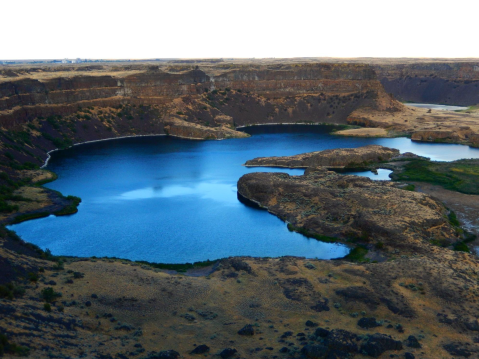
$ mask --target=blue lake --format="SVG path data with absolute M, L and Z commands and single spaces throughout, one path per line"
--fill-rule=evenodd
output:
M 68 195 L 80 196 L 82 200 L 77 214 L 63 217 L 52 216 L 11 226 L 23 239 L 49 249 L 56 255 L 95 256 L 107 256 L 167 263 L 183 263 L 241 255 L 271 257 L 290 255 L 325 259 L 343 257 L 350 250 L 344 245 L 322 243 L 288 231 L 285 223 L 267 212 L 246 206 L 237 200 L 236 183 L 243 174 L 261 171 L 287 172 L 292 175 L 302 175 L 302 170 L 243 167 L 246 160 L 261 156 L 280 156 L 343 147 L 353 148 L 369 144 L 379 144 L 441 160 L 449 161 L 461 158 L 479 158 L 479 150 L 459 145 L 415 143 L 406 138 L 383 139 L 373 138 L 351 138 L 329 135 L 329 126 L 283 125 L 279 126 L 257 126 L 243 129 L 253 135 L 249 138 L 220 141 L 201 141 L 185 140 L 164 136 L 129 138 L 85 144 L 53 153 L 47 168 L 57 173 L 60 178 L 46 186 Z M 387 179 L 389 171 L 380 171 L 377 176 L 369 172 L 361 174 L 377 179 Z

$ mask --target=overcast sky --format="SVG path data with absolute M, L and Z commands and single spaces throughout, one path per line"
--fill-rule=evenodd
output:
M 477 22 L 475 18 L 479 10 L 479 0 L 434 1 L 422 0 L 344 0 L 316 1 L 294 0 L 289 1 L 243 0 L 239 1 L 223 0 L 129 1 L 81 0 L 2 0 L 0 7 L 0 59 L 60 59 L 64 58 L 123 59 L 157 58 L 282 57 L 479 57 Z

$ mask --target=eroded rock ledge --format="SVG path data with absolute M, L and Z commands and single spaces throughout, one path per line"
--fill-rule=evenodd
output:
M 377 145 L 368 145 L 363 147 L 347 149 L 334 149 L 300 154 L 292 156 L 274 157 L 261 157 L 249 160 L 244 165 L 251 167 L 257 166 L 272 167 L 303 168 L 323 166 L 329 168 L 359 167 L 367 165 L 368 163 L 386 161 L 401 154 L 399 150 Z

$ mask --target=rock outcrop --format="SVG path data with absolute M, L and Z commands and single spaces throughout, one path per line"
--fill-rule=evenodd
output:
M 239 195 L 259 205 L 273 214 L 310 234 L 320 235 L 344 240 L 353 239 L 375 243 L 380 242 L 386 245 L 411 251 L 420 251 L 424 247 L 429 248 L 431 238 L 452 243 L 458 240 L 455 230 L 446 219 L 446 209 L 441 203 L 424 194 L 401 189 L 397 183 L 386 181 L 374 181 L 364 177 L 338 174 L 321 168 L 308 168 L 303 176 L 293 176 L 283 173 L 252 173 L 242 176 L 238 182 L 238 191 Z
M 446 111 L 430 110 L 423 108 L 406 108 L 397 112 L 386 112 L 363 108 L 354 111 L 347 119 L 348 124 L 363 127 L 359 129 L 349 129 L 336 132 L 337 135 L 360 136 L 366 137 L 377 135 L 377 129 L 383 129 L 387 133 L 381 137 L 388 137 L 401 135 L 404 136 L 408 135 L 414 140 L 428 142 L 438 142 L 459 143 L 472 146 L 477 146 L 479 142 L 479 111 L 476 110 L 458 113 L 451 111 Z
M 247 161 L 244 166 L 253 167 L 257 166 L 270 167 L 302 168 L 315 167 L 340 168 L 353 168 L 364 167 L 373 162 L 377 162 L 386 161 L 401 154 L 399 150 L 377 145 L 369 145 L 361 147 L 348 149 L 344 148 L 305 153 L 292 156 L 274 157 L 262 157 Z

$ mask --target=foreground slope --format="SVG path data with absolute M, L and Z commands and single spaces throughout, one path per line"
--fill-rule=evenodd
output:
M 358 264 L 341 261 L 322 261 L 288 257 L 276 259 L 235 258 L 221 261 L 212 267 L 194 271 L 186 275 L 170 273 L 127 261 L 102 259 L 69 260 L 60 268 L 56 263 L 17 254 L 4 239 L 0 248 L 4 261 L 19 268 L 25 265 L 39 277 L 38 282 L 17 281 L 27 289 L 22 298 L 0 300 L 0 327 L 10 342 L 30 348 L 30 358 L 57 358 L 78 357 L 101 358 L 193 358 L 199 356 L 190 352 L 202 345 L 209 347 L 206 357 L 215 357 L 229 348 L 237 351 L 231 358 L 339 358 L 396 357 L 427 358 L 476 357 L 479 352 L 475 339 L 479 330 L 477 300 L 478 260 L 471 255 L 435 247 L 429 253 L 415 254 L 394 249 L 391 262 Z M 62 296 L 45 296 L 43 290 L 49 288 Z M 51 311 L 45 311 L 45 297 L 50 303 Z

